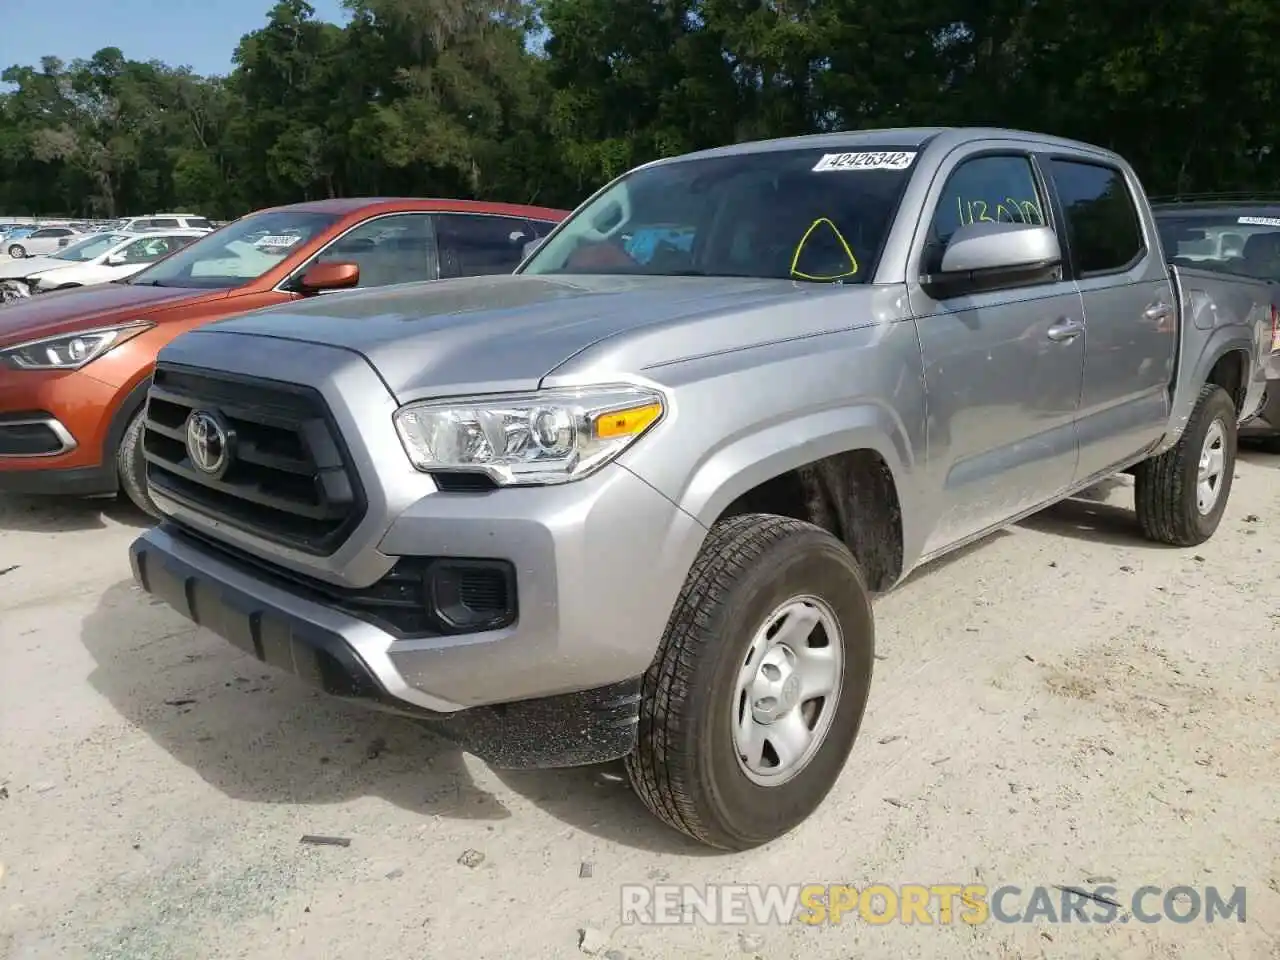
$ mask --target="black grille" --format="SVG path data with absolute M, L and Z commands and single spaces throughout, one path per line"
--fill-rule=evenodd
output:
M 366 505 L 362 488 L 320 393 L 308 387 L 170 365 L 157 365 L 149 395 L 143 445 L 149 482 L 158 492 L 202 514 L 276 542 L 317 556 L 332 553 L 363 518 Z M 195 468 L 186 449 L 186 427 L 189 417 L 197 411 L 213 414 L 226 425 L 232 437 L 229 464 L 223 473 L 211 475 Z

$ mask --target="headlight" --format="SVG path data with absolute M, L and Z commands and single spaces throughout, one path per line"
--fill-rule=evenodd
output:
M 419 471 L 484 473 L 500 485 L 538 485 L 564 483 L 585 477 L 615 458 L 662 418 L 666 409 L 664 398 L 658 391 L 627 385 L 611 385 L 538 392 L 534 394 L 411 403 L 397 411 L 393 420 L 410 461 Z
M 33 370 L 77 370 L 105 353 L 112 348 L 150 328 L 154 324 L 147 322 L 135 322 L 30 341 L 0 350 L 0 358 L 13 368 Z

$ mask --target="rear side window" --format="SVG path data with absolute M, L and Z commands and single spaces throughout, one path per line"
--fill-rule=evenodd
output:
M 1056 159 L 1049 162 L 1062 206 L 1075 269 L 1082 275 L 1117 272 L 1128 268 L 1140 258 L 1145 249 L 1137 210 L 1123 174 L 1116 168 L 1100 164 Z
M 187 218 L 186 222 L 188 227 L 198 229 L 212 229 L 212 225 L 210 221 L 204 218 Z
M 180 222 L 175 218 L 159 218 L 150 221 L 152 228 L 159 229 L 177 229 L 181 227 Z
M 524 244 L 539 238 L 529 221 L 502 216 L 446 213 L 437 216 L 436 226 L 439 249 L 441 278 L 510 274 L 523 258 Z

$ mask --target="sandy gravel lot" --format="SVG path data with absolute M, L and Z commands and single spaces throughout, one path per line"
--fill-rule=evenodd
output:
M 0 502 L 0 958 L 304 958 L 493 958 L 581 956 L 580 929 L 600 934 L 599 955 L 621 960 L 691 957 L 830 958 L 1280 958 L 1280 457 L 1246 454 L 1220 534 L 1198 551 L 1157 549 L 1136 537 L 1125 483 L 1055 509 L 923 571 L 878 605 L 881 659 L 866 724 L 843 779 L 819 814 L 786 840 L 743 856 L 708 855 L 650 819 L 611 767 L 552 773 L 495 772 L 408 723 L 335 704 L 201 632 L 133 589 L 124 550 L 142 521 L 116 504 Z M 1246 923 L 922 926 L 652 927 L 619 925 L 621 883 L 674 882 L 1083 884 L 1107 876 L 1127 895 L 1143 885 L 1247 887 Z M 301 845 L 303 833 L 350 837 L 350 847 Z

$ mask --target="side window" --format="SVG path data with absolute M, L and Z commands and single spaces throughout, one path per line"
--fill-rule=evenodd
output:
M 145 263 L 158 258 L 156 251 L 157 245 L 156 240 L 148 238 L 143 238 L 134 241 L 119 251 L 113 259 L 122 264 L 134 264 Z
M 511 274 L 522 259 L 525 243 L 538 237 L 529 221 L 512 217 L 448 213 L 436 215 L 437 231 L 440 253 L 440 277 L 444 278 L 502 274 Z
M 212 225 L 210 221 L 204 218 L 187 218 L 185 227 L 197 229 L 212 229 Z
M 1128 268 L 1146 251 L 1137 211 L 1123 174 L 1117 169 L 1105 165 L 1076 161 L 1052 160 L 1051 170 L 1063 210 L 1072 256 L 1077 273 L 1083 275 L 1112 272 Z
M 181 223 L 175 218 L 162 218 L 158 219 L 152 219 L 151 224 L 152 228 L 157 229 L 180 229 Z
M 33 239 L 40 239 L 57 237 L 62 235 L 55 229 L 48 228 L 34 231 L 30 236 Z
M 435 237 L 431 214 L 404 214 L 375 218 L 359 225 L 321 251 L 312 262 L 343 262 L 356 264 L 360 269 L 358 287 L 362 288 L 436 279 L 435 258 Z
M 1046 225 L 1045 206 L 1028 157 L 1017 155 L 987 155 L 964 161 L 952 171 L 940 196 L 926 243 L 922 267 L 924 273 L 938 272 L 947 245 L 958 228 L 977 222 L 1002 222 Z

